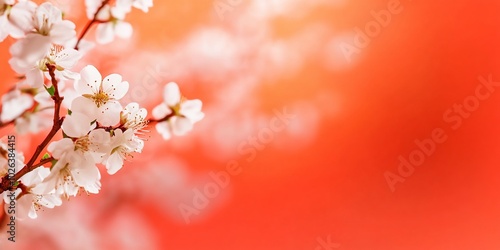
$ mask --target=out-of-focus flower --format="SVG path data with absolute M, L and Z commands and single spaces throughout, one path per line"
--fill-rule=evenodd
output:
M 23 93 L 19 88 L 9 92 L 2 97 L 2 111 L 0 115 L 0 122 L 9 122 L 17 118 L 27 110 L 33 107 L 34 103 L 33 97 L 29 94 Z
M 68 20 L 62 20 L 62 11 L 49 2 L 45 2 L 38 7 L 35 12 L 34 21 L 34 27 L 37 33 L 41 35 L 50 37 L 50 41 L 55 44 L 61 45 L 70 40 L 76 36 L 75 25 L 74 23 Z
M 115 6 L 112 7 L 108 4 L 103 7 L 99 12 L 96 19 L 100 21 L 101 23 L 97 25 L 96 32 L 96 42 L 100 44 L 106 44 L 111 42 L 114 40 L 115 36 L 123 39 L 127 39 L 131 37 L 133 32 L 133 29 L 130 23 L 123 21 L 125 19 L 126 13 L 130 11 L 130 7 L 122 2 L 124 1 L 117 1 Z M 88 19 L 93 19 L 96 12 L 103 2 L 99 0 L 86 0 L 87 11 L 86 11 Z
M 36 186 L 42 182 L 50 173 L 49 168 L 39 167 L 20 178 L 20 182 L 25 186 L 24 191 L 18 188 L 15 193 L 18 199 L 16 205 L 16 214 L 18 218 L 22 218 L 26 214 L 33 219 L 37 218 L 37 212 L 43 207 L 49 208 L 53 208 L 62 204 L 61 198 L 52 191 L 48 193 L 36 193 Z M 4 192 L 4 200 L 6 204 L 9 204 L 10 199 L 9 192 Z M 6 205 L 5 210 L 8 206 Z
M 141 152 L 144 146 L 144 142 L 136 137 L 134 133 L 133 129 L 129 129 L 124 132 L 119 129 L 113 131 L 109 148 L 109 153 L 105 154 L 103 163 L 104 163 L 109 174 L 112 175 L 122 168 L 125 159 L 130 156 L 132 152 Z
M 129 83 L 125 81 L 122 82 L 122 76 L 117 74 L 112 74 L 102 79 L 102 77 L 98 70 L 93 66 L 89 65 L 80 71 L 81 79 L 75 82 L 75 89 L 80 96 L 74 99 L 71 105 L 71 110 L 75 112 L 80 112 L 85 114 L 98 122 L 104 126 L 113 126 L 120 122 L 120 112 L 122 111 L 122 107 L 118 100 L 122 98 L 127 92 L 129 87 Z
M 149 11 L 149 7 L 150 9 L 153 5 L 153 1 L 151 0 L 118 0 L 117 2 L 117 6 L 119 6 L 128 12 L 132 11 L 131 10 L 131 7 L 134 7 L 141 10 L 146 13 Z
M 47 79 L 51 77 L 48 74 L 48 69 L 46 65 L 47 63 L 56 65 L 56 71 L 54 72 L 57 78 L 64 79 L 78 79 L 79 75 L 69 70 L 75 65 L 81 57 L 81 53 L 78 51 L 71 48 L 65 49 L 61 46 L 53 45 L 48 53 L 39 60 L 31 64 L 26 64 L 26 61 L 18 57 L 14 57 L 9 60 L 9 63 L 14 70 L 18 73 L 26 76 L 26 82 L 29 86 L 37 88 L 43 86 L 44 81 L 43 74 L 45 71 Z
M 93 130 L 96 124 L 91 124 L 91 119 L 84 114 L 78 113 L 73 113 L 67 116 L 63 123 L 62 128 L 65 134 L 73 138 L 64 138 L 49 145 L 48 150 L 57 161 L 53 167 L 50 174 L 46 179 L 41 186 L 39 191 L 44 192 L 55 189 L 57 194 L 67 197 L 76 195 L 81 187 L 87 192 L 97 194 L 100 189 L 100 173 L 96 165 L 100 160 L 100 146 L 104 144 L 109 144 L 106 140 L 110 136 L 107 132 L 101 129 Z
M 173 82 L 166 84 L 163 96 L 164 102 L 154 108 L 152 114 L 155 119 L 159 121 L 156 125 L 156 129 L 163 137 L 166 140 L 171 138 L 172 134 L 179 136 L 184 135 L 192 129 L 194 124 L 204 118 L 204 113 L 201 111 L 202 107 L 202 103 L 199 99 L 191 100 L 182 100 L 179 88 L 177 84 Z
M 62 19 L 62 11 L 47 1 L 41 5 L 36 9 L 32 18 L 33 27 L 31 32 L 27 34 L 25 38 L 19 40 L 11 46 L 10 51 L 13 57 L 20 61 L 16 64 L 27 65 L 32 65 L 45 56 L 53 44 L 62 45 L 76 36 L 75 25 L 73 22 Z
M 9 35 L 15 38 L 20 38 L 24 37 L 26 33 L 33 29 L 33 14 L 37 6 L 36 4 L 30 1 L 21 1 L 16 4 L 14 0 L 0 0 L 0 43 Z

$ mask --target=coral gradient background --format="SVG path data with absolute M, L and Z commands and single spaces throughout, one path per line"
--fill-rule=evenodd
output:
M 400 0 L 402 11 L 391 16 L 390 22 L 348 61 L 339 47 L 344 42 L 352 44 L 356 30 L 375 20 L 370 11 L 387 10 L 388 0 L 355 1 L 343 0 L 304 1 L 294 0 L 244 0 L 220 17 L 214 7 L 215 1 L 157 1 L 148 14 L 135 10 L 127 19 L 134 26 L 134 37 L 129 41 L 117 40 L 112 44 L 96 48 L 74 69 L 78 72 L 85 64 L 94 64 L 103 74 L 120 73 L 132 84 L 129 98 L 151 109 L 160 102 L 163 84 L 176 80 L 186 97 L 203 99 L 206 117 L 190 135 L 164 142 L 152 127 L 144 154 L 135 156 L 117 175 L 109 176 L 103 171 L 102 194 L 72 198 L 61 207 L 43 212 L 38 220 L 20 222 L 17 245 L 7 244 L 3 234 L 0 244 L 18 249 L 40 244 L 40 249 L 217 249 L 324 249 L 321 243 L 328 240 L 340 244 L 337 249 L 500 249 L 500 91 L 492 92 L 455 130 L 442 118 L 446 112 L 475 93 L 481 75 L 500 82 L 500 3 L 495 1 L 467 1 L 441 2 Z M 448 138 L 402 183 L 397 183 L 393 193 L 384 176 L 387 170 L 398 174 L 399 156 L 406 158 L 418 148 L 414 141 L 430 138 L 435 128 L 442 128 Z M 187 222 L 179 210 L 179 204 L 193 205 L 194 189 L 200 190 L 213 181 L 209 173 L 223 171 L 231 161 L 236 161 L 243 170 L 202 209 Z M 238 151 L 241 144 L 267 127 L 275 115 L 274 111 L 285 108 L 296 117 L 248 162 L 249 155 Z M 0 44 L 0 93 L 4 93 L 15 81 L 7 62 L 9 58 L 8 48 L 14 41 L 8 40 Z M 82 3 L 75 4 L 61 0 L 55 3 L 67 11 L 67 17 L 76 22 L 80 32 L 86 20 Z M 18 143 L 30 156 L 43 134 L 19 137 Z M 12 134 L 12 128 L 0 130 L 1 135 Z

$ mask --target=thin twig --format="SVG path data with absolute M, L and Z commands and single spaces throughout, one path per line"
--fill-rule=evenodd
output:
M 96 11 L 94 15 L 92 20 L 91 20 L 87 23 L 79 37 L 75 46 L 74 49 L 77 50 L 79 49 L 79 45 L 81 41 L 94 23 L 99 22 L 101 22 L 97 20 L 97 17 L 99 13 L 104 7 L 105 5 L 109 3 L 110 0 L 104 0 L 101 5 Z
M 18 180 L 23 176 L 36 168 L 51 161 L 52 159 L 48 162 L 48 159 L 43 160 L 36 164 L 35 162 L 43 151 L 60 129 L 63 123 L 64 117 L 60 117 L 61 104 L 64 98 L 59 94 L 58 83 L 55 77 L 56 66 L 48 63 L 46 65 L 48 69 L 52 84 L 54 87 L 54 94 L 52 98 L 55 104 L 54 113 L 53 124 L 52 128 L 49 133 L 43 141 L 37 146 L 36 150 L 26 165 L 18 172 L 14 176 L 13 180 L 9 179 L 8 175 L 4 176 L 0 184 L 0 194 L 7 190 L 11 189 L 11 183 L 12 183 Z

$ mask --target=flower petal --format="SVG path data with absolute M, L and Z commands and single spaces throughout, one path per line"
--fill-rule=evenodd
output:
M 53 142 L 50 143 L 47 149 L 52 155 L 54 158 L 59 159 L 67 152 L 73 149 L 74 145 L 73 141 L 69 138 L 64 138 L 60 140 Z
M 131 37 L 133 33 L 133 29 L 131 23 L 121 21 L 117 23 L 114 28 L 115 30 L 115 35 L 123 39 L 127 39 Z
M 102 23 L 98 25 L 96 29 L 96 42 L 100 44 L 107 44 L 113 41 L 114 39 L 114 35 L 113 24 L 111 23 Z
M 66 69 L 71 69 L 78 61 L 82 56 L 82 55 L 79 51 L 72 49 L 65 49 L 56 54 L 54 60 L 57 65 L 62 67 Z
M 172 113 L 171 109 L 164 103 L 161 103 L 161 104 L 155 107 L 152 111 L 152 116 L 157 120 L 165 118 L 168 115 Z
M 123 160 L 124 160 L 121 155 L 117 152 L 111 154 L 107 160 L 106 163 L 106 167 L 108 174 L 113 175 L 123 167 Z
M 97 120 L 101 125 L 106 126 L 113 126 L 119 123 L 120 121 L 120 114 L 122 110 L 122 108 L 121 104 L 117 101 L 115 101 L 111 100 L 99 108 L 97 115 Z
M 71 104 L 70 109 L 73 112 L 85 114 L 89 119 L 93 120 L 97 119 L 99 110 L 93 101 L 85 97 L 81 96 L 79 96 L 74 99 Z
M 174 82 L 170 82 L 165 86 L 164 91 L 163 97 L 166 104 L 171 107 L 172 106 L 174 106 L 179 103 L 181 98 L 180 91 L 178 85 Z
M 202 103 L 200 100 L 196 99 L 194 100 L 190 100 L 186 101 L 181 104 L 180 113 L 190 119 L 192 123 L 194 123 L 199 121 L 204 118 L 204 113 L 201 112 L 202 107 Z
M 74 23 L 68 20 L 62 20 L 64 21 L 57 22 L 53 24 L 50 32 L 50 36 L 53 43 L 61 45 L 70 40 L 76 36 L 75 25 Z
M 193 126 L 193 124 L 188 118 L 180 117 L 171 117 L 173 118 L 169 121 L 172 123 L 172 131 L 174 135 L 180 136 L 184 135 L 188 132 L 192 130 Z
M 161 134 L 164 140 L 169 140 L 171 137 L 170 126 L 168 122 L 167 121 L 163 122 L 157 123 L 155 127 L 159 134 Z
M 122 82 L 122 76 L 118 74 L 111 74 L 104 79 L 102 83 L 102 87 L 104 92 L 108 94 L 110 98 L 116 99 L 120 99 L 125 96 L 125 95 L 128 91 L 129 87 L 129 83 L 125 81 L 126 82 Z
M 64 121 L 63 120 L 62 128 L 66 135 L 73 138 L 78 138 L 87 135 L 92 128 L 91 122 L 93 120 L 86 115 L 82 113 L 76 112 L 72 112 L 72 114 L 66 117 Z
M 102 81 L 102 77 L 98 70 L 93 66 L 92 65 L 88 65 L 82 69 L 80 73 L 81 79 L 80 81 L 75 82 L 75 88 L 80 95 L 87 94 L 93 94 L 98 92 Z

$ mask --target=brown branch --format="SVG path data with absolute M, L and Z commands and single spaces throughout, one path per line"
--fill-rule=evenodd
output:
M 104 0 L 101 5 L 96 11 L 92 20 L 91 20 L 87 23 L 79 37 L 75 46 L 74 49 L 76 50 L 80 49 L 78 47 L 81 41 L 94 23 L 102 23 L 102 21 L 97 20 L 97 17 L 100 11 L 104 8 L 106 4 L 108 4 L 110 0 Z
M 148 125 L 151 124 L 163 122 L 168 120 L 172 117 L 177 115 L 176 114 L 174 110 L 172 109 L 171 108 L 172 112 L 170 114 L 163 118 L 158 120 L 149 118 L 147 122 Z
M 43 160 L 36 164 L 34 163 L 38 158 L 44 149 L 50 142 L 60 129 L 63 123 L 64 117 L 60 117 L 61 104 L 64 98 L 60 96 L 58 87 L 58 83 L 55 77 L 56 66 L 48 63 L 46 65 L 48 69 L 52 84 L 54 87 L 54 94 L 52 98 L 55 104 L 54 113 L 53 124 L 52 128 L 49 133 L 43 141 L 37 147 L 34 153 L 28 162 L 20 171 L 16 173 L 13 179 L 9 179 L 8 175 L 4 176 L 0 184 L 0 194 L 7 190 L 11 189 L 11 184 L 19 179 L 26 174 L 38 167 L 49 162 L 48 159 Z

